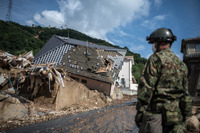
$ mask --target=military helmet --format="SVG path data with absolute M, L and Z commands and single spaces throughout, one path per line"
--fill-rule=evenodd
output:
M 175 40 L 176 42 L 176 36 L 174 36 L 171 30 L 171 29 L 164 28 L 160 28 L 158 29 L 157 29 L 153 32 L 149 35 L 151 36 L 147 36 L 146 39 L 150 44 L 156 41 L 157 42 L 162 41 L 167 42 L 171 42 L 172 44 Z

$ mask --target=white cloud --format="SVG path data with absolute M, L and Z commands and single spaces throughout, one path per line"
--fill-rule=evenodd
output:
M 142 26 L 148 28 L 152 30 L 157 29 L 155 28 L 160 27 L 160 23 L 162 23 L 165 19 L 167 15 L 157 15 L 159 16 L 155 16 L 154 18 L 150 20 L 146 20 L 142 23 L 141 24 Z
M 152 51 L 152 53 L 147 55 L 145 58 L 148 59 L 153 53 Z
M 67 1 L 63 0 L 59 0 L 61 1 L 58 1 L 59 5 L 61 8 L 61 12 L 64 12 L 67 7 L 68 11 L 68 15 L 73 16 L 76 11 L 80 11 L 82 7 L 81 2 L 78 0 L 79 1 L 75 0 L 71 0 Z
M 26 24 L 29 26 L 35 25 L 35 22 L 31 20 L 27 20 L 29 21 L 26 21 Z
M 155 16 L 154 19 L 156 21 L 161 21 L 165 19 L 166 15 L 157 15 L 159 16 Z
M 53 27 L 60 27 L 64 25 L 65 23 L 64 24 L 64 19 L 63 14 L 59 13 L 61 12 L 55 11 L 50 11 L 44 10 L 41 14 L 37 13 L 34 15 L 34 20 L 38 23 L 42 25 L 49 26 L 49 25 Z
M 162 0 L 154 0 L 154 4 L 158 7 L 160 7 L 161 3 L 162 5 Z
M 120 30 L 119 32 L 121 36 L 131 36 L 131 35 L 124 32 L 125 31 Z
M 130 51 L 135 52 L 141 51 L 145 50 L 147 46 L 146 46 L 142 44 L 137 45 L 139 44 L 135 44 L 131 42 L 125 41 L 125 42 L 122 40 L 113 39 L 112 41 L 116 44 L 121 47 L 125 47 L 124 46 L 128 47 Z
M 59 27 L 62 25 L 66 25 L 70 28 L 83 32 L 93 37 L 104 39 L 106 39 L 106 33 L 113 31 L 113 29 L 118 27 L 120 26 L 124 26 L 128 23 L 142 16 L 148 15 L 150 4 L 149 0 L 86 0 L 82 1 L 78 0 L 58 0 L 59 7 L 60 7 L 59 11 L 48 11 L 46 10 L 40 13 L 35 14 L 34 17 L 34 21 L 35 21 L 40 24 L 46 26 L 50 26 L 48 25 Z
M 130 50 L 134 52 L 137 51 L 141 51 L 145 50 L 145 46 L 143 45 L 137 45 L 139 46 L 135 45 L 131 45 L 133 46 L 129 48 Z

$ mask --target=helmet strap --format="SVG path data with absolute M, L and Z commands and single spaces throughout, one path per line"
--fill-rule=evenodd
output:
M 160 47 L 162 43 L 163 42 L 158 41 L 156 47 L 156 52 L 160 51 Z
M 168 42 L 162 42 L 158 41 L 156 46 L 156 50 L 157 52 L 163 49 L 164 48 L 166 48 L 169 47 L 167 48 L 171 48 L 172 43 Z M 166 46 L 164 45 L 168 46 L 166 47 L 164 47 Z

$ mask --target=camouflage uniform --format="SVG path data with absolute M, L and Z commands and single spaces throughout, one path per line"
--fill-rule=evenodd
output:
M 192 115 L 191 109 L 192 107 L 191 102 L 192 102 L 191 98 L 188 93 L 187 68 L 185 64 L 172 52 L 170 48 L 165 49 L 151 55 L 142 73 L 138 89 L 138 102 L 136 107 L 137 111 L 135 120 L 138 128 L 142 122 L 143 116 L 145 115 L 162 114 L 162 120 L 161 124 L 163 128 L 163 132 L 166 133 L 172 132 L 175 133 L 179 133 L 186 132 L 186 127 L 184 122 L 187 116 Z

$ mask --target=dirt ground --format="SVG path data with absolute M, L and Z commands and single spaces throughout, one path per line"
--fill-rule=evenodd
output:
M 30 124 L 32 127 L 20 129 L 24 131 L 24 129 L 28 130 L 34 127 L 38 133 L 43 132 L 81 132 L 118 132 L 118 131 L 123 132 L 132 132 L 136 133 L 137 129 L 135 125 L 134 119 L 136 111 L 135 109 L 135 105 L 127 106 L 118 106 L 110 108 L 110 106 L 121 105 L 129 101 L 133 101 L 136 96 L 132 96 L 124 95 L 122 100 L 113 100 L 109 102 L 105 102 L 103 95 L 96 92 L 97 95 L 90 99 L 86 99 L 79 102 L 71 106 L 67 107 L 60 111 L 56 111 L 50 110 L 46 108 L 38 108 L 38 113 L 30 117 L 26 116 L 22 119 L 11 120 L 5 121 L 0 121 L 0 131 L 4 131 L 11 130 L 10 132 L 20 131 L 16 128 L 20 127 L 24 127 Z M 194 106 L 192 110 L 193 110 L 193 114 L 199 112 L 200 106 Z M 90 111 L 95 111 L 85 115 L 78 115 L 78 114 Z M 73 119 L 67 120 L 70 116 L 76 116 Z M 55 121 L 52 119 L 58 119 L 56 118 L 61 118 Z M 38 123 L 41 122 L 46 122 L 47 123 Z M 53 120 L 51 122 L 48 120 Z M 104 110 L 99 110 L 102 109 Z
M 49 121 L 49 120 L 59 118 L 63 116 L 69 115 L 73 115 L 79 113 L 86 112 L 91 110 L 95 110 L 111 105 L 131 100 L 132 97 L 128 96 L 124 96 L 124 98 L 120 100 L 114 100 L 109 96 L 105 96 L 104 94 L 94 90 L 90 90 L 85 86 L 66 76 L 63 80 L 65 87 L 61 87 L 57 88 L 54 86 L 55 82 L 49 89 L 49 84 L 44 83 L 37 95 L 34 99 L 29 99 L 32 93 L 27 89 L 26 80 L 22 85 L 22 87 L 18 89 L 18 94 L 14 91 L 13 95 L 17 96 L 15 98 L 11 95 L 4 95 L 2 92 L 7 90 L 11 88 L 15 89 L 14 83 L 19 77 L 20 70 L 16 69 L 6 70 L 0 68 L 0 74 L 2 74 L 6 77 L 8 77 L 6 83 L 1 89 L 1 105 L 1 109 L 3 112 L 1 115 L 3 119 L 0 119 L 0 131 L 3 131 L 16 128 L 33 124 L 40 122 Z M 9 117 L 5 118 L 3 114 L 4 113 L 9 115 L 10 111 L 15 115 L 15 111 L 22 112 L 23 116 L 18 118 L 19 117 Z M 14 105 L 19 105 L 21 110 L 15 110 Z M 19 100 L 19 97 L 28 101 L 24 103 Z M 7 107 L 11 106 L 14 108 L 8 109 Z M 60 108 L 55 110 L 55 106 Z M 31 75 L 25 77 L 28 77 L 31 79 Z M 12 82 L 13 86 L 9 83 Z M 12 102 L 16 100 L 18 102 Z M 18 88 L 18 83 L 17 86 Z M 51 89 L 51 94 L 50 90 Z
M 74 115 L 67 115 L 50 121 L 39 123 L 34 124 L 29 126 L 19 128 L 7 131 L 5 132 L 12 133 L 22 133 L 26 132 L 43 133 L 67 133 L 65 132 L 75 133 L 79 132 L 84 133 L 105 133 L 118 132 L 129 133 L 129 132 L 133 133 L 137 133 L 137 128 L 134 121 L 135 113 L 136 113 L 135 106 L 136 100 L 132 101 L 126 102 L 122 104 L 121 101 L 118 105 L 117 103 L 107 107 L 100 109 L 94 110 L 87 112 L 81 113 Z
M 130 96 L 124 95 L 123 99 L 119 100 L 108 100 L 109 98 L 105 101 L 105 96 L 102 94 L 98 92 L 94 92 L 96 95 L 89 99 L 85 99 L 61 110 L 60 111 L 56 111 L 46 108 L 41 108 L 40 106 L 36 105 L 37 106 L 32 106 L 32 108 L 37 108 L 37 113 L 35 114 L 34 112 L 32 116 L 25 115 L 23 118 L 11 120 L 3 121 L 2 119 L 0 122 L 0 131 L 3 131 L 16 128 L 33 124 L 40 122 L 48 121 L 49 120 L 59 118 L 66 115 L 74 115 L 78 113 L 87 112 L 87 111 L 99 109 L 107 106 L 117 104 L 124 103 L 124 102 L 132 100 L 132 98 L 135 96 Z

